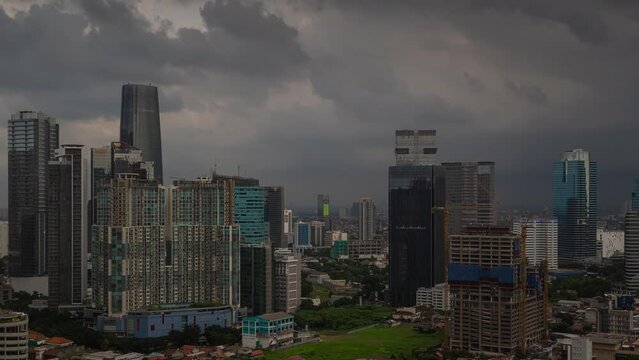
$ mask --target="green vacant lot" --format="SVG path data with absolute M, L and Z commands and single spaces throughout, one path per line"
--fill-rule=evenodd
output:
M 265 360 L 282 360 L 294 355 L 300 355 L 309 360 L 350 360 L 362 358 L 383 357 L 389 357 L 393 354 L 403 354 L 409 356 L 414 348 L 428 347 L 438 344 L 442 339 L 441 332 L 433 334 L 422 334 L 412 329 L 412 325 L 403 325 L 396 327 L 375 327 L 355 332 L 351 334 L 329 335 L 321 335 L 322 342 L 306 344 L 275 352 L 266 352 Z

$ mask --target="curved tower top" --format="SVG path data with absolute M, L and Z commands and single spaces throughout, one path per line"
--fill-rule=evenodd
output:
M 122 88 L 121 117 L 120 130 L 120 141 L 129 145 L 136 147 L 142 151 L 142 157 L 144 161 L 152 161 L 154 165 L 154 178 L 161 183 L 163 182 L 162 148 L 161 141 L 161 127 L 160 123 L 158 93 L 157 87 L 149 85 L 125 84 Z

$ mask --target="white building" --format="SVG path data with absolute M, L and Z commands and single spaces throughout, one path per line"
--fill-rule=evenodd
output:
M 338 230 L 330 230 L 332 231 L 327 231 L 325 234 L 325 243 L 327 247 L 332 247 L 334 241 L 345 240 L 343 241 L 348 241 L 348 233 Z
M 293 219 L 293 214 L 292 210 L 288 209 L 284 209 L 284 232 L 285 234 L 292 233 L 294 232 Z
M 521 218 L 513 222 L 513 234 L 522 235 L 524 225 L 526 228 L 526 241 L 525 245 L 526 251 L 526 256 L 529 262 L 534 265 L 538 265 L 547 258 L 549 271 L 558 269 L 558 223 L 556 219 L 532 218 Z
M 26 360 L 28 357 L 28 317 L 26 314 L 5 310 L 0 310 L 0 359 L 13 360 Z
M 602 248 L 602 258 L 608 258 L 616 253 L 623 254 L 624 250 L 624 231 L 618 231 L 598 229 L 597 232 L 597 241 L 601 244 Z
M 416 294 L 416 306 L 424 306 L 432 308 L 436 310 L 444 311 L 448 311 L 450 307 L 449 285 L 446 283 L 438 284 L 431 288 L 427 288 L 421 287 L 417 289 Z
M 592 342 L 589 338 L 571 334 L 562 334 L 562 337 L 557 339 L 557 342 L 562 348 L 566 353 L 566 360 L 592 360 L 593 356 L 592 351 Z
M 376 210 L 374 202 L 371 198 L 361 198 L 359 204 L 359 240 L 372 240 L 375 234 Z
M 300 254 L 296 253 L 289 249 L 276 249 L 274 253 L 273 264 L 274 288 L 274 309 L 277 311 L 292 313 L 296 312 L 301 302 L 301 259 Z
M 6 221 L 0 221 L 0 258 L 8 255 L 8 222 Z

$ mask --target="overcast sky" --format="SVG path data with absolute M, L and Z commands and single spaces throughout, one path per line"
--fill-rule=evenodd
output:
M 159 85 L 165 176 L 188 178 L 207 173 L 215 162 L 220 173 L 236 173 L 256 177 L 265 185 L 284 185 L 288 206 L 313 206 L 317 193 L 329 193 L 334 204 L 347 204 L 362 196 L 372 196 L 381 208 L 386 207 L 387 167 L 393 163 L 394 129 L 436 129 L 440 161 L 496 160 L 498 200 L 504 205 L 547 206 L 551 200 L 551 167 L 565 149 L 586 148 L 599 163 L 600 203 L 604 211 L 617 211 L 630 195 L 634 178 L 639 176 L 639 2 L 631 0 L 517 1 L 340 0 L 222 1 L 176 0 L 58 0 L 48 1 L 0 0 L 0 113 L 7 120 L 13 112 L 28 109 L 44 111 L 58 118 L 62 141 L 97 146 L 118 138 L 120 87 L 125 82 Z M 0 207 L 6 207 L 7 137 L 5 119 L 0 128 Z

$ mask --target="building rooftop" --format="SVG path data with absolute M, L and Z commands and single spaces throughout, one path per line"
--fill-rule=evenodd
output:
M 28 333 L 28 339 L 31 340 L 41 341 L 47 339 L 47 337 L 41 333 L 33 330 L 29 330 Z
M 292 315 L 285 312 L 277 312 L 275 313 L 269 313 L 258 316 L 267 320 L 272 321 L 288 318 L 292 317 Z
M 73 341 L 69 339 L 62 337 L 51 337 L 53 338 L 49 338 L 46 342 L 46 344 L 50 345 L 61 346 L 65 345 L 69 345 L 73 344 Z

